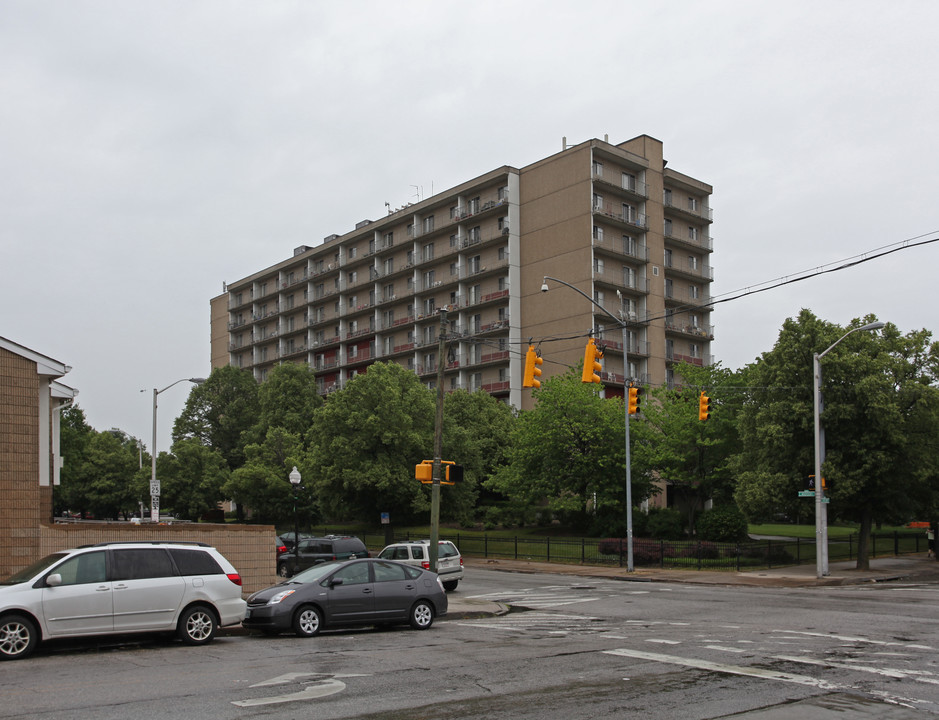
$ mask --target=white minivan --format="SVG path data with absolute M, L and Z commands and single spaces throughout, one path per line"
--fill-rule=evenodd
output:
M 211 641 L 219 627 L 239 624 L 244 617 L 246 603 L 242 597 L 242 582 L 237 570 L 215 549 L 202 543 L 145 542 L 105 543 L 54 553 L 0 582 L 0 660 L 22 659 L 31 654 L 40 641 L 58 638 L 113 634 L 172 631 L 187 645 L 201 645 Z

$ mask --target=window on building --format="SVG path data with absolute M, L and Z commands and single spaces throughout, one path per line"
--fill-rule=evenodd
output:
M 694 270 L 698 270 L 698 258 L 692 255 L 688 255 L 688 265 L 689 269 Z
M 477 196 L 469 201 L 469 213 L 474 214 L 478 213 L 480 208 L 480 197 Z
M 499 188 L 497 192 L 497 196 L 499 201 L 505 201 L 508 197 L 508 187 L 504 186 Z
M 436 312 L 435 299 L 433 298 L 426 298 L 423 302 L 423 315 L 431 315 Z
M 672 236 L 672 221 L 666 218 L 664 221 L 664 232 L 665 236 Z
M 630 173 L 622 172 L 622 187 L 627 190 L 634 191 L 636 190 L 636 176 Z
M 469 230 L 468 236 L 470 242 L 475 243 L 480 242 L 481 238 L 481 230 L 480 226 L 475 226 Z
M 688 196 L 688 210 L 697 212 L 698 208 L 698 203 L 697 198 L 692 196 Z
M 384 274 L 387 275 L 392 274 L 394 270 L 394 258 L 386 258 L 383 263 Z
M 435 282 L 435 270 L 430 270 L 423 273 L 423 288 L 426 289 L 433 287 Z
M 696 285 L 690 285 L 690 294 L 691 298 L 695 299 L 699 299 L 699 287 Z
M 698 233 L 697 228 L 693 226 L 688 226 L 688 235 L 689 239 L 693 241 L 697 241 L 698 237 Z
M 627 266 L 623 266 L 623 283 L 625 287 L 630 288 L 636 288 L 636 272 L 634 268 Z
M 623 203 L 622 206 L 623 219 L 625 222 L 634 223 L 637 221 L 637 212 L 636 207 L 632 205 L 627 203 Z
M 390 231 L 383 234 L 383 245 L 385 248 L 393 246 L 393 231 Z
M 667 278 L 665 280 L 665 298 L 673 298 L 673 283 L 671 279 Z
M 434 229 L 434 216 L 430 216 L 423 219 L 423 232 L 426 233 L 432 232 Z
M 434 243 L 429 243 L 424 245 L 422 249 L 422 261 L 426 262 L 434 259 Z
M 595 160 L 592 165 L 592 170 L 594 177 L 599 178 L 603 178 L 603 164 Z
M 598 243 L 603 243 L 603 228 L 594 224 L 593 229 L 593 239 Z
M 357 271 L 352 271 L 347 274 L 348 285 L 352 285 L 356 284 L 357 278 Z
M 468 259 L 469 271 L 472 274 L 476 274 L 480 272 L 481 266 L 480 264 L 481 260 L 481 256 L 477 255 L 472 257 Z
M 593 209 L 596 211 L 602 211 L 604 206 L 604 200 L 602 196 L 598 194 L 593 194 Z
M 667 248 L 664 251 L 664 265 L 667 267 L 673 267 L 672 258 L 672 250 Z
M 594 274 L 602 275 L 604 271 L 604 260 L 600 258 L 594 258 Z
M 627 235 L 622 235 L 623 245 L 623 250 L 625 254 L 632 256 L 637 256 L 637 243 L 634 237 Z
M 666 188 L 664 191 L 664 203 L 667 207 L 672 205 L 672 191 Z

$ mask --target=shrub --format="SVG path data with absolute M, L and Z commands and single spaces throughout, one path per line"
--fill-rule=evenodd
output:
M 736 505 L 729 505 L 708 510 L 700 516 L 696 523 L 696 534 L 700 540 L 716 542 L 739 542 L 747 539 L 748 528 L 746 518 Z
M 699 542 L 695 543 L 690 543 L 684 547 L 680 553 L 680 557 L 699 559 L 717 559 L 721 557 L 721 551 L 719 547 L 713 543 L 709 542 Z
M 668 508 L 651 508 L 648 515 L 647 527 L 648 535 L 655 539 L 672 540 L 682 540 L 684 536 L 684 518 L 679 511 Z

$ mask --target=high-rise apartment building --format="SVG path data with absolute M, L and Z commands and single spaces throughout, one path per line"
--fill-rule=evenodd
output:
M 277 363 L 306 361 L 315 369 L 321 393 L 327 394 L 377 360 L 397 362 L 414 371 L 431 386 L 437 381 L 441 310 L 446 310 L 445 389 L 482 389 L 520 408 L 531 407 L 530 391 L 522 389 L 525 350 L 531 341 L 544 355 L 542 380 L 581 362 L 589 332 L 605 347 L 601 377 L 608 395 L 622 395 L 625 382 L 657 385 L 676 381 L 673 366 L 680 361 L 710 364 L 711 186 L 665 166 L 662 142 L 644 135 L 617 145 L 596 139 L 580 143 L 523 168 L 502 167 L 373 221 L 362 221 L 349 233 L 328 236 L 318 247 L 298 246 L 292 257 L 226 286 L 225 292 L 211 300 L 211 357 L 213 368 L 230 364 L 251 370 L 260 382 Z M 548 280 L 549 292 L 541 292 L 545 275 L 572 285 L 610 312 L 612 318 L 572 289 Z

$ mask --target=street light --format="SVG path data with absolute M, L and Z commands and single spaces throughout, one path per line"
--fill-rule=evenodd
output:
M 820 422 L 820 416 L 822 408 L 822 392 L 821 359 L 843 340 L 854 332 L 863 331 L 873 331 L 884 327 L 884 322 L 873 322 L 850 330 L 824 351 L 813 355 L 814 387 L 814 416 L 815 480 L 816 552 L 817 578 L 822 578 L 829 575 L 827 507 L 824 501 L 824 484 L 821 471 L 821 466 L 824 459 L 824 437 Z
M 157 439 L 157 396 L 181 382 L 188 381 L 193 383 L 199 385 L 205 382 L 206 378 L 184 378 L 177 381 L 166 387 L 161 390 L 153 389 L 153 397 L 152 410 L 153 420 L 152 424 L 151 471 L 151 485 L 150 489 L 151 499 L 151 522 L 159 523 L 160 500 L 160 484 L 157 478 L 156 469 L 157 451 L 156 447 Z
M 294 515 L 295 525 L 294 548 L 294 574 L 297 573 L 299 566 L 299 533 L 298 510 L 298 492 L 301 479 L 301 474 L 295 465 L 289 475 L 289 481 L 293 487 L 294 495 Z
M 578 293 L 616 322 L 622 330 L 623 354 L 624 421 L 625 427 L 626 508 L 627 530 L 627 571 L 633 573 L 634 569 L 632 506 L 630 444 L 629 415 L 627 397 L 628 392 L 626 378 L 628 371 L 627 353 L 628 349 L 628 340 L 627 325 L 624 319 L 618 318 L 578 288 L 562 280 L 545 275 L 541 289 L 542 293 L 548 291 L 548 279 L 559 283 Z M 622 298 L 621 292 L 617 291 L 618 296 Z

